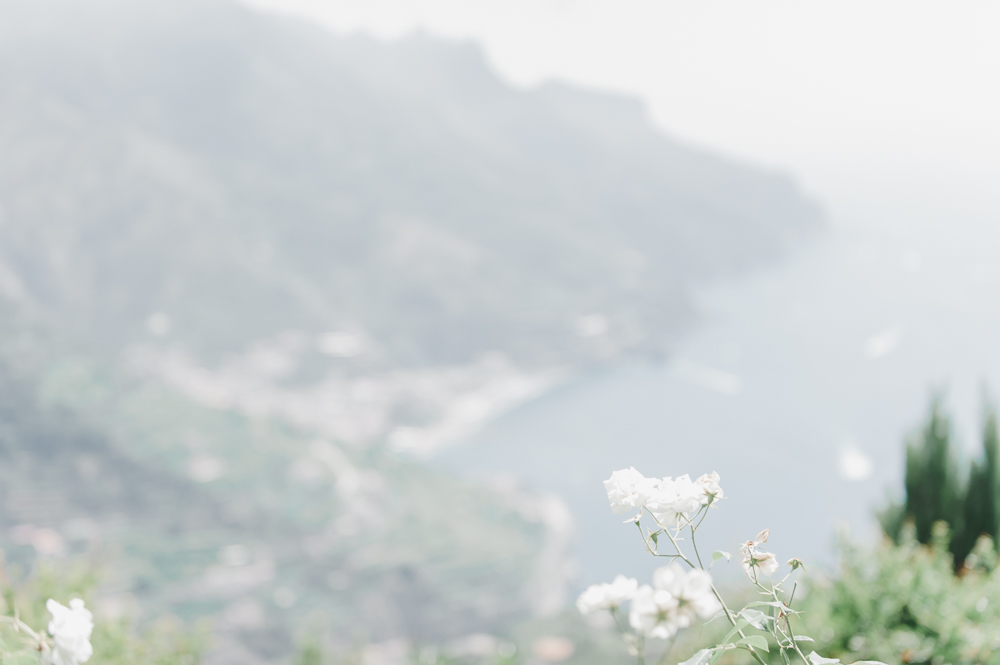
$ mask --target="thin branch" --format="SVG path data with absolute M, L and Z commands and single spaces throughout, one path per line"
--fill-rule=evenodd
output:
M 702 570 L 706 570 L 700 556 L 696 543 L 695 534 L 695 528 L 692 524 L 691 528 L 692 542 L 693 548 L 697 557 L 698 563 Z
M 714 584 L 711 586 L 713 593 L 722 606 L 728 620 L 730 621 L 731 625 L 735 627 L 737 623 L 728 607 L 727 606 L 716 588 Z M 750 644 L 746 644 L 747 648 L 759 665 L 767 665 L 763 659 Z M 738 632 L 742 639 L 746 637 L 746 635 L 741 628 Z

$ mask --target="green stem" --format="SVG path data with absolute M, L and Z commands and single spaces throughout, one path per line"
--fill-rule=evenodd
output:
M 731 625 L 735 627 L 737 623 L 728 607 L 727 606 L 713 583 L 711 587 L 713 593 L 722 606 L 728 620 L 730 621 Z M 749 651 L 759 665 L 767 665 L 763 659 L 755 650 L 752 646 L 748 644 L 747 647 Z M 737 632 L 743 639 L 747 636 L 741 629 Z
M 701 524 L 707 516 L 710 508 L 713 505 L 714 501 L 704 506 L 704 512 L 701 517 L 701 518 L 695 528 L 700 528 Z
M 695 534 L 695 528 L 692 524 L 691 529 L 692 541 L 692 545 L 696 555 L 699 565 L 702 570 L 706 570 L 700 556 L 696 543 Z
M 667 661 L 669 655 L 676 641 L 676 633 L 675 636 L 669 640 L 661 656 L 657 661 L 657 665 L 665 665 Z
M 803 661 L 804 665 L 812 665 L 803 653 L 797 643 L 794 637 L 794 631 L 790 625 L 791 614 L 782 612 L 784 614 L 788 631 L 787 636 L 795 651 Z M 771 594 L 775 601 L 782 604 L 790 609 L 791 601 L 794 597 L 794 594 L 797 587 L 797 581 L 793 586 L 793 590 L 788 603 L 781 601 L 776 592 L 772 587 Z M 775 618 L 775 630 L 778 630 L 778 623 L 780 616 Z
M 13 617 L 5 616 L 0 616 L 0 622 L 8 623 L 12 625 L 16 631 L 23 631 L 30 637 L 35 640 L 40 640 L 40 635 L 37 633 L 26 624 L 20 620 L 18 616 Z
M 648 509 L 645 509 L 653 519 L 661 528 L 668 537 L 678 553 L 678 557 L 680 558 L 692 568 L 696 566 L 685 556 L 668 528 L 664 527 Z

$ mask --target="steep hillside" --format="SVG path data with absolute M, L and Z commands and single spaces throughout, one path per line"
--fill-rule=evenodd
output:
M 5 295 L 37 308 L 86 347 L 107 351 L 148 338 L 147 321 L 155 311 L 174 342 L 214 365 L 224 354 L 290 329 L 313 334 L 342 330 L 362 341 L 338 354 L 372 365 L 415 366 L 469 363 L 488 352 L 501 352 L 516 364 L 534 367 L 573 363 L 633 350 L 657 350 L 692 318 L 686 292 L 692 284 L 773 258 L 817 225 L 818 213 L 788 179 L 737 165 L 673 142 L 652 129 L 638 102 L 551 85 L 527 92 L 510 89 L 491 72 L 477 49 L 416 36 L 391 45 L 362 37 L 341 37 L 213 0 L 67 2 L 14 0 L 0 7 L 0 182 L 0 284 Z M 310 373 L 341 362 L 316 355 Z
M 302 625 L 309 624 L 332 644 L 348 649 L 360 631 L 374 642 L 400 636 L 432 642 L 482 630 L 498 630 L 561 598 L 567 579 L 556 569 L 563 551 L 551 551 L 546 503 L 526 495 L 465 486 L 378 451 L 347 451 L 329 442 L 302 437 L 278 423 L 248 420 L 200 406 L 152 386 L 131 385 L 128 391 L 115 390 L 115 380 L 85 361 L 62 363 L 39 390 L 14 378 L 7 367 L 0 365 L 0 540 L 8 560 L 29 568 L 36 556 L 60 558 L 89 552 L 103 571 L 97 611 L 136 604 L 144 618 L 168 612 L 189 620 L 213 616 L 218 658 L 267 663 L 287 655 Z M 89 416 L 86 421 L 64 408 L 68 405 Z

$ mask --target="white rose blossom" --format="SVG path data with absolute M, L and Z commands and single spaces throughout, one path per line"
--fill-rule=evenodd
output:
M 631 602 L 629 617 L 629 624 L 638 634 L 646 636 L 667 639 L 671 637 L 677 632 L 678 628 L 672 620 L 672 616 L 678 605 L 677 599 L 668 592 L 654 589 L 648 585 L 643 585 L 637 591 Z
M 721 605 L 713 594 L 711 577 L 708 573 L 700 570 L 685 571 L 677 562 L 659 569 L 654 574 L 654 586 L 645 585 L 636 592 L 630 608 L 629 622 L 633 629 L 644 636 L 666 639 L 676 634 L 679 630 L 690 627 L 697 619 L 708 619 L 721 609 Z
M 581 614 L 587 615 L 599 610 L 610 610 L 616 608 L 626 601 L 632 599 L 637 590 L 638 584 L 636 579 L 618 575 L 613 582 L 593 585 L 586 589 L 579 597 L 576 604 Z
M 740 549 L 743 554 L 742 564 L 745 572 L 756 583 L 761 575 L 769 576 L 776 572 L 779 566 L 776 555 L 762 550 L 758 547 L 767 541 L 769 534 L 769 530 L 765 529 L 753 540 L 748 541 L 742 545 Z
M 602 609 L 615 610 L 629 600 L 627 627 L 616 619 L 615 626 L 622 632 L 630 652 L 638 657 L 639 664 L 646 662 L 648 638 L 670 639 L 698 622 L 725 615 L 732 627 L 720 644 L 699 650 L 686 663 L 702 665 L 731 650 L 744 647 L 759 665 L 767 664 L 761 653 L 768 650 L 765 637 L 745 635 L 742 628 L 748 625 L 772 632 L 785 663 L 793 650 L 811 665 L 835 663 L 837 659 L 824 659 L 814 652 L 806 659 L 795 641 L 810 639 L 806 636 L 792 636 L 788 603 L 781 582 L 766 587 L 760 583 L 760 577 L 773 575 L 780 568 L 776 555 L 761 548 L 769 539 L 769 530 L 764 530 L 740 547 L 743 569 L 760 592 L 774 600 L 749 604 L 738 612 L 727 610 L 715 590 L 708 570 L 720 559 L 731 560 L 731 554 L 721 551 L 713 552 L 711 562 L 703 562 L 694 541 L 709 508 L 724 497 L 719 474 L 713 471 L 693 480 L 687 474 L 674 478 L 648 479 L 631 467 L 617 471 L 604 483 L 612 510 L 619 514 L 636 507 L 638 514 L 626 521 L 638 524 L 647 551 L 656 556 L 672 557 L 673 563 L 655 570 L 652 585 L 638 586 L 636 580 L 619 575 L 611 584 L 593 585 L 580 595 L 576 605 L 583 615 Z M 644 527 L 640 520 L 646 512 L 658 522 L 659 528 Z M 766 605 L 777 608 L 771 617 L 751 607 Z M 688 538 L 687 529 L 694 555 L 686 554 L 681 544 Z M 677 553 L 660 553 L 657 548 L 665 545 L 666 539 Z M 801 559 L 793 558 L 788 563 L 793 572 L 803 566 Z M 860 661 L 854 665 L 886 665 L 875 661 Z M 666 663 L 669 646 L 660 659 Z
M 78 665 L 89 660 L 93 653 L 90 637 L 94 627 L 92 613 L 85 608 L 83 599 L 72 599 L 67 607 L 50 598 L 45 605 L 52 617 L 48 625 L 48 630 L 53 639 L 52 649 L 43 653 L 43 662 L 53 665 Z
M 690 513 L 699 509 L 707 500 L 704 490 L 701 486 L 691 481 L 690 476 L 686 474 L 674 479 L 667 477 L 657 483 L 655 492 L 646 505 L 654 517 L 662 526 L 682 526 L 689 517 Z
M 701 501 L 704 504 L 713 503 L 725 497 L 723 491 L 719 484 L 720 478 L 718 473 L 713 471 L 712 473 L 703 475 L 694 482 L 701 488 L 704 493 Z
M 709 619 L 723 608 L 712 590 L 712 580 L 710 574 L 701 570 L 691 570 L 687 571 L 675 562 L 668 566 L 657 569 L 654 574 L 654 587 L 669 592 L 679 600 L 677 611 L 679 627 L 684 628 L 689 627 L 697 618 Z
M 632 467 L 614 472 L 604 484 L 612 511 L 618 515 L 632 509 L 648 509 L 662 526 L 683 526 L 692 513 L 724 496 L 718 472 L 706 473 L 693 482 L 688 474 L 674 478 L 668 477 L 661 479 L 647 478 Z
M 611 508 L 616 515 L 636 508 L 641 510 L 648 502 L 655 492 L 656 480 L 646 478 L 633 467 L 613 472 L 610 478 L 604 482 Z

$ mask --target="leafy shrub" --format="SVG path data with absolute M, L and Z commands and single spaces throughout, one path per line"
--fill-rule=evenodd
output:
M 818 648 L 846 662 L 861 660 L 878 660 L 890 663 L 929 663 L 950 665 L 1000 663 L 1000 571 L 997 567 L 997 555 L 990 537 L 979 538 L 959 575 L 955 573 L 949 546 L 954 540 L 945 523 L 940 521 L 931 526 L 930 545 L 920 545 L 913 522 L 903 523 L 897 544 L 888 539 L 873 551 L 843 543 L 841 568 L 835 578 L 810 577 L 806 596 L 797 608 L 808 632 L 819 640 Z

